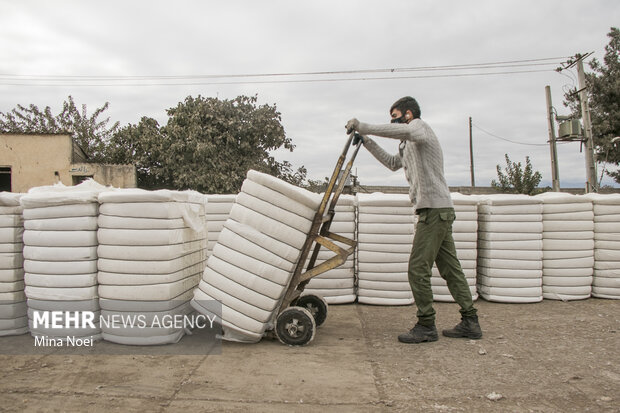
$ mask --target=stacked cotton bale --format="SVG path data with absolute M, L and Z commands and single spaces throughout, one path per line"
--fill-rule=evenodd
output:
M 380 305 L 409 305 L 413 303 L 413 297 L 408 280 L 408 265 L 414 237 L 414 209 L 408 196 L 404 194 L 392 194 L 374 193 L 372 194 L 358 194 L 358 299 L 360 303 Z
M 22 208 L 19 201 L 21 194 L 1 192 L 0 197 L 0 336 L 24 334 L 28 332 L 28 324 L 26 298 L 24 291 L 24 281 L 23 258 L 22 252 L 23 246 L 22 240 L 23 232 Z
M 546 299 L 573 300 L 590 298 L 594 261 L 594 217 L 592 201 L 586 197 L 563 193 L 549 192 L 536 196 L 543 201 L 543 297 Z
M 100 312 L 97 290 L 97 234 L 98 194 L 104 187 L 91 180 L 74 187 L 56 186 L 34 188 L 19 201 L 23 207 L 24 227 L 24 245 L 25 293 L 27 297 L 28 313 L 31 335 L 65 340 L 67 337 L 100 339 L 99 316 Z M 73 312 L 87 312 L 94 315 L 92 326 L 79 322 L 67 322 L 65 328 L 54 328 L 41 323 L 35 327 L 34 321 L 37 316 L 51 318 L 52 311 Z
M 478 198 L 473 196 L 469 196 L 458 193 L 451 194 L 456 216 L 452 230 L 454 240 L 457 254 L 466 279 L 469 285 L 472 296 L 475 301 L 478 297 L 476 285 L 477 279 L 477 245 L 478 211 L 477 213 Z M 440 275 L 436 265 L 434 265 L 431 281 L 434 301 L 455 302 L 448 289 L 446 281 Z
M 101 325 L 104 340 L 121 344 L 138 345 L 164 344 L 177 342 L 186 332 L 180 323 L 164 325 L 161 320 L 178 320 L 194 311 L 188 303 L 205 267 L 207 240 L 205 213 L 205 196 L 194 191 L 147 191 L 136 189 L 127 189 L 102 193 L 99 198 L 98 269 L 100 303 L 102 310 L 102 320 L 111 321 Z M 131 316 L 142 316 L 144 323 L 131 327 L 118 321 Z
M 250 170 L 210 257 L 199 287 L 194 292 L 193 307 L 205 315 L 214 314 L 208 304 L 214 300 L 221 302 L 223 338 L 227 340 L 250 342 L 259 341 L 266 330 L 273 327 L 278 308 L 287 289 L 320 202 L 322 196 L 294 186 L 271 176 Z
M 480 198 L 478 214 L 478 293 L 485 299 L 491 301 L 514 303 L 526 303 L 542 301 L 542 267 L 543 253 L 542 248 L 543 226 L 542 217 L 543 207 L 541 199 L 524 195 L 492 195 Z
M 208 235 L 207 257 L 210 255 L 217 241 L 224 224 L 227 219 L 237 196 L 233 194 L 209 194 L 204 196 L 207 198 L 206 209 L 206 215 Z
M 316 277 L 311 279 L 304 291 L 309 294 L 317 295 L 323 297 L 330 304 L 341 304 L 354 302 L 356 298 L 355 289 L 355 253 L 349 256 L 344 264 L 338 267 L 321 274 Z M 335 214 L 329 231 L 353 240 L 355 239 L 356 227 L 355 217 L 356 209 L 356 197 L 349 195 L 341 195 L 335 208 Z M 336 254 L 322 246 L 315 265 L 318 265 L 325 260 L 334 256 Z M 351 246 L 338 242 L 334 242 L 344 249 L 349 249 Z
M 614 299 L 620 299 L 620 195 L 614 194 L 604 195 L 600 194 L 587 195 L 593 201 L 594 221 L 594 251 L 595 257 L 592 290 L 592 296 L 599 298 Z

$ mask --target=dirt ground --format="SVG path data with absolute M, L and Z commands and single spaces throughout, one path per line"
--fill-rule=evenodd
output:
M 563 302 L 546 300 L 537 304 L 501 304 L 477 300 L 484 336 L 481 340 L 439 338 L 438 342 L 415 345 L 398 343 L 396 336 L 412 326 L 415 307 L 384 307 L 361 305 L 331 306 L 328 320 L 318 331 L 315 340 L 307 347 L 287 347 L 274 340 L 265 339 L 257 344 L 224 343 L 220 355 L 181 356 L 41 355 L 0 355 L 0 411 L 64 412 L 69 411 L 114 412 L 142 411 L 157 412 L 198 411 L 308 412 L 312 411 L 389 412 L 411 411 L 416 412 L 620 412 L 620 301 L 589 299 L 583 301 Z M 436 303 L 438 329 L 451 327 L 460 320 L 455 303 Z M 32 344 L 32 337 L 26 336 L 0 338 L 0 346 L 6 349 Z

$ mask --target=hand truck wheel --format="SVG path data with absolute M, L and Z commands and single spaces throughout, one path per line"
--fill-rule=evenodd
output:
M 295 306 L 287 308 L 280 313 L 276 319 L 275 330 L 276 335 L 281 343 L 293 346 L 302 346 L 308 344 L 313 340 L 316 330 L 316 324 L 314 318 L 308 310 L 304 308 Z
M 301 296 L 295 301 L 294 301 L 293 305 L 305 308 L 310 312 L 314 319 L 317 327 L 322 325 L 326 320 L 328 312 L 328 304 L 323 297 L 311 294 Z

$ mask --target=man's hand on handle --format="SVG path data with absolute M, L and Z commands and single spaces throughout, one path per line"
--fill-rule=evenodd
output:
M 345 127 L 347 132 L 347 134 L 351 134 L 353 132 L 358 130 L 360 122 L 355 118 L 354 118 L 350 120 L 349 120 L 346 125 Z

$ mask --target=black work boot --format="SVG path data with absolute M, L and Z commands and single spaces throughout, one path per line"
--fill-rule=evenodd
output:
M 416 324 L 409 332 L 399 335 L 398 338 L 399 341 L 405 343 L 411 343 L 432 342 L 438 340 L 438 334 L 435 325 L 429 326 L 424 326 L 420 324 Z
M 461 338 L 480 339 L 482 336 L 482 332 L 478 320 L 478 315 L 474 316 L 463 316 L 460 323 L 458 324 L 452 329 L 443 330 L 442 332 L 444 336 L 448 337 L 457 338 Z

